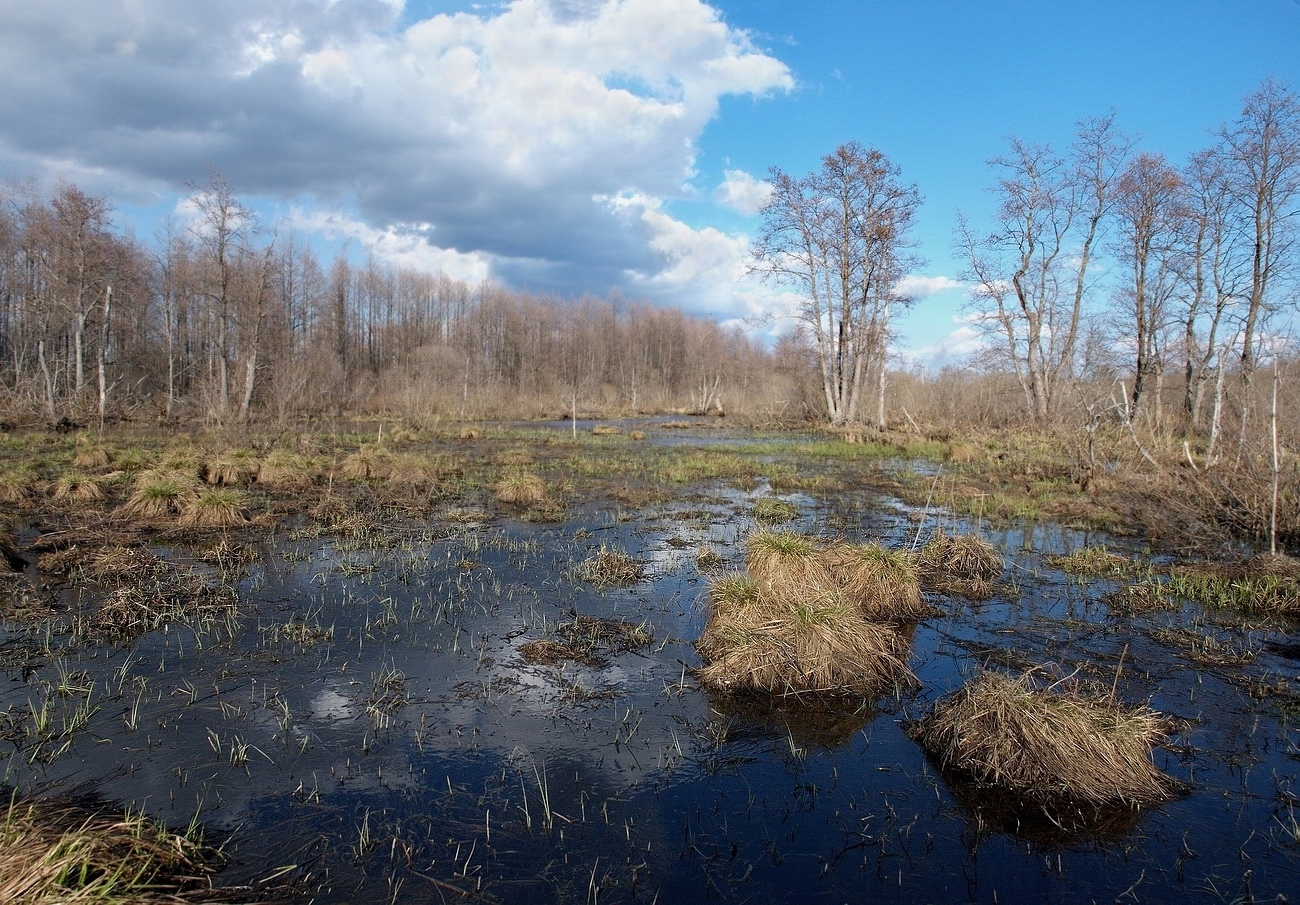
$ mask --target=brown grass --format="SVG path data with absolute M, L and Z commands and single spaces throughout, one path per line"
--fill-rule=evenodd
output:
M 214 458 L 206 465 L 204 476 L 206 483 L 218 486 L 227 486 L 247 484 L 257 480 L 260 463 L 251 451 L 237 450 Z
M 904 554 L 887 550 L 877 545 L 838 543 L 827 548 L 824 555 L 833 578 L 844 595 L 857 606 L 866 618 L 875 621 L 902 622 L 921 618 L 927 612 L 921 597 L 917 569 Z
M 905 643 L 892 628 L 867 622 L 854 606 L 841 603 L 812 603 L 774 610 L 759 594 L 759 602 L 751 608 L 735 608 L 725 618 L 711 619 L 710 640 L 700 648 L 712 652 L 709 662 L 696 673 L 703 686 L 720 691 L 756 691 L 777 694 L 859 694 L 873 697 L 916 681 L 903 659 Z
M 994 589 L 993 582 L 1003 571 L 1003 557 L 990 543 L 975 535 L 951 535 L 939 531 L 917 551 L 914 557 L 921 585 L 928 590 L 959 594 L 976 599 L 981 599 L 991 596 Z
M 534 474 L 520 471 L 509 474 L 499 480 L 494 486 L 494 492 L 499 502 L 515 505 L 534 505 L 546 499 L 546 488 L 541 479 Z
M 54 500 L 71 503 L 82 502 L 96 502 L 101 501 L 106 497 L 99 480 L 91 476 L 82 474 L 73 473 L 61 476 L 52 486 L 51 495 Z
M 528 642 L 520 647 L 520 653 L 527 662 L 545 665 L 557 665 L 567 660 L 575 661 L 594 668 L 602 668 L 609 663 L 601 654 L 614 654 L 641 649 L 653 643 L 653 637 L 645 625 L 618 619 L 576 615 L 572 621 L 558 626 L 555 631 L 556 639 L 539 639 Z
M 281 450 L 271 452 L 261 464 L 257 474 L 257 483 L 273 490 L 287 491 L 304 490 L 314 485 L 321 472 L 319 464 L 314 460 L 306 456 Z
M 359 480 L 386 480 L 393 471 L 394 463 L 392 454 L 382 446 L 372 445 L 363 445 L 358 451 L 348 456 L 344 461 L 341 469 L 344 476 Z
M 139 815 L 119 815 L 91 809 L 67 800 L 31 798 L 12 793 L 0 824 L 0 900 L 11 905 L 149 905 L 205 901 L 234 901 L 211 890 L 211 869 L 205 863 L 201 846 Z
M 28 503 L 35 494 L 34 481 L 30 474 L 22 471 L 6 469 L 0 472 L 0 503 L 12 505 L 22 505 Z
M 213 488 L 200 493 L 188 501 L 178 520 L 178 525 L 187 528 L 228 528 L 246 524 L 247 520 L 243 514 L 244 502 L 243 497 L 236 491 L 223 488 Z
M 619 435 L 623 433 L 623 429 L 613 425 L 598 424 L 592 428 L 591 433 L 598 436 L 607 435 Z
M 72 467 L 81 470 L 97 470 L 107 467 L 111 461 L 111 457 L 107 449 L 99 445 L 81 446 L 73 457 Z
M 596 554 L 586 560 L 578 567 L 577 574 L 580 579 L 591 583 L 599 587 L 608 587 L 636 583 L 644 578 L 644 570 L 641 564 L 627 553 L 602 546 Z
M 167 469 L 153 469 L 143 473 L 137 478 L 132 496 L 121 506 L 121 513 L 131 517 L 151 520 L 169 518 L 180 514 L 197 495 L 197 482 L 189 473 Z
M 1098 805 L 1121 802 L 1137 805 L 1163 801 L 1172 793 L 1172 782 L 1151 764 L 1151 748 L 1170 733 L 1168 720 L 1146 707 L 1124 708 L 1107 697 L 1086 694 L 1079 690 L 1037 686 L 1032 671 L 1016 679 L 987 670 L 941 701 L 909 730 L 919 743 L 936 757 L 942 768 L 957 771 L 982 784 L 1041 801 L 1069 800 Z

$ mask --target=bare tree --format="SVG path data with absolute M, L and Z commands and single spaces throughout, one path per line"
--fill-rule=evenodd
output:
M 987 307 L 985 326 L 999 337 L 1023 394 L 1029 416 L 1044 421 L 1054 409 L 1062 384 L 1075 370 L 1075 355 L 1089 287 L 1089 268 L 1113 199 L 1113 188 L 1131 143 L 1115 129 L 1114 115 L 1081 121 L 1070 158 L 1062 158 L 1049 147 L 1012 138 L 1010 153 L 991 162 L 1001 174 L 995 190 L 1001 200 L 992 233 L 977 236 L 963 216 L 959 221 L 958 242 L 976 303 Z
M 880 152 L 852 142 L 823 157 L 821 169 L 799 180 L 775 168 L 771 170 L 773 192 L 763 212 L 763 230 L 754 248 L 752 270 L 781 285 L 792 287 L 803 297 L 797 316 L 814 337 L 829 421 L 840 425 L 858 422 L 864 378 L 873 373 L 883 376 L 891 307 L 903 303 L 894 288 L 913 261 L 908 255 L 909 233 L 921 200 L 916 188 L 899 182 L 899 169 Z
M 1163 367 L 1161 342 L 1166 324 L 1167 303 L 1175 290 L 1176 269 L 1173 262 L 1184 211 L 1182 183 L 1178 172 L 1159 154 L 1143 153 L 1133 159 L 1116 184 L 1116 215 L 1118 230 L 1117 255 L 1128 271 L 1128 278 L 1119 291 L 1128 303 L 1127 329 L 1134 346 L 1134 379 L 1129 405 L 1133 417 L 1139 413 L 1147 391 L 1153 383 L 1158 386 Z
M 1291 253 L 1296 240 L 1298 212 L 1292 206 L 1300 196 L 1300 99 L 1285 86 L 1271 77 L 1245 99 L 1239 119 L 1219 130 L 1230 165 L 1229 186 L 1246 219 L 1250 246 L 1250 274 L 1245 293 L 1246 307 L 1242 328 L 1239 366 L 1242 385 L 1242 439 L 1248 423 L 1252 380 L 1257 358 L 1257 335 L 1262 323 L 1276 304 L 1271 291 L 1297 264 Z

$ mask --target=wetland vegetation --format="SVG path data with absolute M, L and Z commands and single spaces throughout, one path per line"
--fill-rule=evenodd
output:
M 1137 492 L 1121 447 L 1088 489 L 1071 480 L 1072 458 L 1049 442 L 992 434 L 960 441 L 881 433 L 865 444 L 836 432 L 766 432 L 681 417 L 599 423 L 435 425 L 340 422 L 333 431 L 175 435 L 123 429 L 92 438 L 36 429 L 0 433 L 0 481 L 7 503 L 0 591 L 0 730 L 7 804 L 0 886 L 13 901 L 617 902 L 842 900 L 848 898 L 1090 901 L 1127 892 L 1144 901 L 1214 901 L 1287 896 L 1300 875 L 1300 648 L 1295 639 L 1300 570 L 1287 555 L 1254 555 L 1228 522 L 1189 518 L 1185 495 Z

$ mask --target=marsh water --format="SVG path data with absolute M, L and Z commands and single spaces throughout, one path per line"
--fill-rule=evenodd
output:
M 23 791 L 84 795 L 143 811 L 178 829 L 196 824 L 224 854 L 223 885 L 286 883 L 316 902 L 918 902 L 1267 901 L 1300 895 L 1300 709 L 1272 691 L 1300 682 L 1300 645 L 1292 626 L 1221 620 L 1194 609 L 1124 616 L 1103 599 L 1120 584 L 1065 575 L 1043 557 L 1100 543 L 1140 558 L 1139 544 L 1045 524 L 988 527 L 909 505 L 865 487 L 817 495 L 774 492 L 767 484 L 704 481 L 665 503 L 572 505 L 562 521 L 538 524 L 466 508 L 322 535 L 294 522 L 242 539 L 238 557 L 206 556 L 193 546 L 156 546 L 155 553 L 237 587 L 238 614 L 200 629 L 177 623 L 129 641 L 91 644 L 54 631 L 8 626 L 0 636 L 5 675 L 0 701 L 13 740 L 3 750 L 6 783 Z M 979 531 L 1006 555 L 1006 569 L 991 600 L 930 596 L 936 614 L 911 631 L 911 660 L 920 688 L 826 712 L 710 696 L 691 679 L 709 580 L 742 565 L 755 500 L 775 495 L 797 504 L 800 516 L 784 528 L 907 547 L 932 530 Z M 1089 678 L 1181 721 L 1182 732 L 1155 753 L 1157 766 L 1185 785 L 1170 803 L 1065 828 L 943 775 L 905 731 L 908 721 L 985 665 Z M 603 651 L 595 663 L 531 664 L 519 651 L 526 642 L 553 636 L 579 614 L 642 624 L 654 638 L 647 647 Z M 644 581 L 604 589 L 580 580 L 576 567 L 601 548 L 626 550 L 646 567 Z M 17 740 L 38 713 L 56 742 L 39 753 Z M 1205 637 L 1237 657 L 1205 658 Z M 696 557 L 703 547 L 722 559 L 705 566 Z

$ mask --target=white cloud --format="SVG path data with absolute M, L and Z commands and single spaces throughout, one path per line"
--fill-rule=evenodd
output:
M 772 187 L 770 183 L 756 178 L 744 171 L 727 169 L 724 180 L 714 193 L 715 199 L 743 214 L 753 216 L 760 212 L 770 199 Z
M 964 283 L 946 276 L 936 276 L 908 275 L 899 281 L 895 287 L 895 293 L 918 300 L 949 290 L 966 288 Z
M 293 227 L 320 234 L 332 240 L 353 239 L 379 260 L 397 266 L 433 273 L 443 273 L 450 277 L 473 284 L 481 283 L 491 275 L 490 258 L 478 253 L 462 253 L 433 244 L 433 228 L 427 224 L 403 228 L 392 226 L 380 229 L 337 212 L 295 211 L 288 224 Z
M 180 188 L 212 165 L 240 192 L 348 210 L 399 254 L 420 223 L 432 224 L 440 247 L 473 256 L 471 271 L 490 260 L 495 275 L 542 290 L 616 286 L 626 272 L 651 274 L 658 261 L 670 269 L 660 282 L 684 287 L 692 267 L 715 271 L 726 252 L 723 236 L 704 236 L 690 255 L 674 249 L 669 229 L 620 218 L 593 197 L 629 193 L 661 198 L 675 196 L 694 172 L 698 140 L 726 94 L 762 95 L 794 87 L 790 71 L 701 0 L 518 0 L 472 13 L 439 14 L 403 27 L 396 0 L 224 0 L 220 3 L 179 4 L 165 0 L 54 0 L 41 4 L 0 4 L 0 78 L 6 86 L 5 116 L 0 118 L 0 175 L 27 173 L 33 166 L 95 169 L 120 185 Z M 408 253 L 426 254 L 419 242 Z

